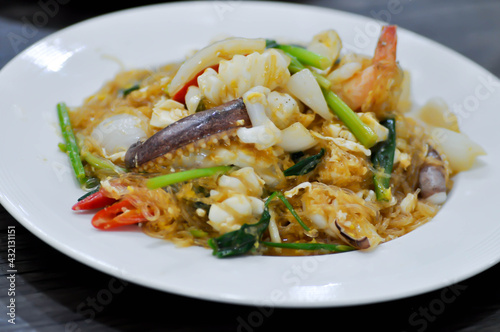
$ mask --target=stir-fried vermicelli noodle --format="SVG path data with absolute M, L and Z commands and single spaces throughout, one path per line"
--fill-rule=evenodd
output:
M 80 106 L 68 110 L 63 103 L 58 108 L 66 143 L 61 148 L 68 153 L 82 186 L 97 185 L 95 190 L 75 204 L 74 210 L 100 209 L 91 221 L 94 226 L 103 229 L 132 224 L 142 228 L 146 234 L 171 241 L 181 246 L 197 245 L 212 248 L 214 254 L 223 257 L 247 253 L 271 255 L 304 255 L 354 250 L 371 250 L 380 244 L 404 235 L 432 219 L 445 201 L 453 184 L 452 176 L 471 167 L 474 159 L 484 151 L 460 132 L 455 117 L 438 98 L 419 108 L 411 106 L 409 73 L 403 70 L 396 59 L 397 39 L 395 26 L 385 26 L 372 57 L 344 51 L 338 34 L 332 30 L 321 32 L 302 46 L 281 44 L 273 40 L 232 38 L 216 42 L 196 52 L 181 63 L 168 64 L 155 70 L 133 70 L 120 73 Z M 461 144 L 449 144 L 443 137 L 458 137 Z

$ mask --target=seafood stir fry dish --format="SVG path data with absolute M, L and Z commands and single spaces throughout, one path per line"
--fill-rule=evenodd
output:
M 266 39 L 230 38 L 217 41 L 191 54 L 183 62 L 167 64 L 154 70 L 131 70 L 122 72 L 79 106 L 70 108 L 62 102 L 56 106 L 64 140 L 59 146 L 69 157 L 80 185 L 88 192 L 77 201 L 72 210 L 96 210 L 91 222 L 96 229 L 111 231 L 119 226 L 139 227 L 148 235 L 174 242 L 178 246 L 200 246 L 210 249 L 217 258 L 247 254 L 268 255 L 308 255 L 360 250 L 372 250 L 381 244 L 404 235 L 432 219 L 445 202 L 453 184 L 452 177 L 459 172 L 467 170 L 484 151 L 459 130 L 457 118 L 439 98 L 432 99 L 422 107 L 412 106 L 409 73 L 398 63 L 396 26 L 383 26 L 373 55 L 356 54 L 342 48 L 342 41 L 334 30 L 322 31 L 301 45 Z

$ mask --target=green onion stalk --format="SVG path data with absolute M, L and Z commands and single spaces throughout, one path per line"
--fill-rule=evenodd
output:
M 298 46 L 278 44 L 275 40 L 266 40 L 266 48 L 274 48 L 282 50 L 291 60 L 288 70 L 293 74 L 307 68 L 307 65 L 323 70 L 324 70 L 331 66 L 331 61 L 326 57 Z M 310 70 L 320 86 L 325 89 L 330 89 L 331 83 L 328 79 L 314 71 Z
M 88 152 L 82 154 L 83 159 L 89 164 L 98 169 L 105 169 L 110 170 L 117 174 L 121 174 L 126 173 L 126 170 L 116 165 L 112 162 L 104 158 L 100 157 Z
M 326 101 L 329 108 L 340 119 L 359 141 L 363 145 L 368 148 L 372 147 L 376 144 L 378 137 L 376 133 L 366 124 L 359 118 L 357 114 L 331 90 L 322 89 Z
M 273 40 L 266 40 L 266 48 L 274 48 L 279 49 L 290 55 L 294 57 L 304 65 L 312 66 L 321 70 L 324 70 L 331 66 L 331 62 L 329 58 L 311 51 L 299 46 L 280 44 Z
M 320 243 L 284 243 L 268 242 L 262 241 L 261 244 L 269 247 L 273 247 L 289 249 L 302 250 L 323 250 L 331 252 L 345 252 L 355 250 L 355 248 L 347 245 L 330 244 Z
M 304 69 L 308 68 L 305 66 L 294 56 L 285 52 L 290 58 L 291 60 L 290 64 L 288 67 L 289 71 L 293 74 L 298 72 Z M 329 89 L 331 85 L 331 83 L 327 78 L 311 69 L 311 72 L 314 77 L 320 86 L 320 87 L 325 89 Z
M 195 169 L 173 173 L 163 175 L 151 178 L 146 181 L 147 188 L 152 189 L 156 189 L 168 186 L 176 183 L 188 181 L 193 179 L 212 176 L 222 174 L 229 172 L 236 168 L 233 166 L 214 166 L 216 167 L 203 168 Z
M 70 120 L 69 115 L 69 111 L 65 103 L 57 103 L 57 111 L 59 123 L 64 141 L 64 149 L 69 158 L 74 172 L 77 180 L 81 186 L 85 186 L 86 182 L 88 181 L 81 158 L 79 148 L 73 130 Z

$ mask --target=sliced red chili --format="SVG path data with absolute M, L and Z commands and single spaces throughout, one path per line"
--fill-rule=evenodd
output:
M 142 222 L 146 220 L 140 211 L 128 200 L 124 198 L 124 200 L 117 202 L 114 204 L 103 209 L 95 214 L 92 220 L 92 225 L 97 228 L 102 229 L 107 229 L 121 226 L 125 225 L 134 224 Z
M 103 190 L 100 190 L 88 196 L 87 196 L 73 205 L 72 209 L 76 211 L 96 209 L 105 207 L 114 203 L 118 200 L 105 196 Z

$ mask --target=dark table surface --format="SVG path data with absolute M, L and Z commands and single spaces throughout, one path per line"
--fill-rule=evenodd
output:
M 38 239 L 20 224 L 0 205 L 0 263 L 2 276 L 0 280 L 0 331 L 253 331 L 284 330 L 295 331 L 306 326 L 315 330 L 326 328 L 338 331 L 406 331 L 500 331 L 500 263 L 478 275 L 446 288 L 417 296 L 384 303 L 341 308 L 295 309 L 262 308 L 217 303 L 168 294 L 118 280 L 71 259 Z M 338 9 L 384 20 L 430 38 L 455 50 L 478 63 L 498 77 L 500 73 L 500 1 L 494 0 L 388 0 L 297 0 L 293 3 L 302 3 Z M 119 6 L 110 2 L 54 0 L 1 0 L 0 5 L 0 68 L 26 47 L 49 34 L 69 25 L 94 16 L 117 10 L 155 2 L 151 1 L 120 1 Z M 9 226 L 16 226 L 16 257 L 17 269 L 15 294 L 16 312 L 16 325 L 8 323 L 8 278 L 7 233 Z M 25 26 L 41 11 L 47 10 L 48 3 L 57 4 L 57 11 L 22 42 L 14 46 L 7 36 L 13 33 L 23 36 Z M 114 292 L 110 299 L 101 295 L 112 287 Z

